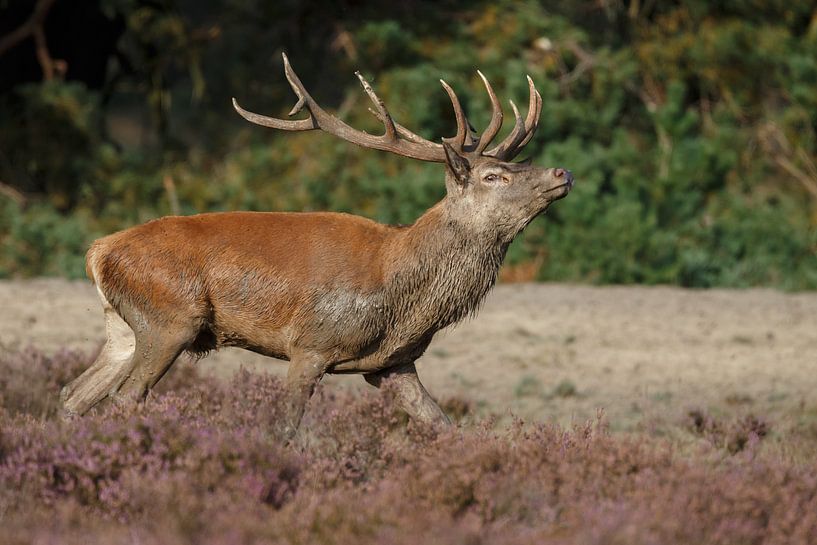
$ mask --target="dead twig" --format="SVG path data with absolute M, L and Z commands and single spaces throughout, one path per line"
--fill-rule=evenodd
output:
M 774 163 L 801 184 L 813 197 L 817 199 L 817 165 L 800 145 L 793 149 L 788 139 L 779 127 L 772 123 L 767 123 L 758 130 L 758 134 L 761 146 Z M 798 159 L 802 166 L 797 164 Z
M 559 82 L 562 87 L 568 87 L 585 73 L 593 68 L 597 62 L 597 60 L 594 55 L 583 48 L 574 40 L 569 40 L 563 44 L 563 47 L 572 53 L 579 61 L 574 69 L 560 77 Z
M 784 170 L 799 182 L 800 182 L 803 187 L 817 199 L 817 178 L 812 177 L 802 170 L 785 156 L 771 156 L 778 166 Z
M 49 81 L 53 79 L 56 72 L 65 72 L 65 61 L 54 60 L 50 55 L 45 37 L 44 24 L 49 12 L 56 0 L 38 0 L 30 17 L 19 27 L 0 40 L 0 56 L 26 39 L 30 37 L 34 39 L 37 59 L 42 69 L 44 80 Z
M 0 194 L 4 195 L 19 205 L 22 206 L 26 204 L 27 200 L 24 194 L 15 188 L 5 183 L 0 182 Z
M 180 215 L 180 205 L 174 180 L 168 173 L 163 178 L 163 184 L 168 196 L 168 198 L 172 214 L 176 216 Z

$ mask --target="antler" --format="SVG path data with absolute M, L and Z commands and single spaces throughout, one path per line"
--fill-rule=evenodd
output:
M 532 79 L 527 75 L 529 87 L 529 103 L 527 117 L 523 120 L 514 102 L 510 100 L 510 104 L 514 113 L 515 121 L 515 126 L 509 135 L 499 144 L 483 154 L 505 160 L 509 160 L 518 154 L 525 145 L 529 142 L 538 126 L 542 105 L 542 100 L 541 96 L 536 89 Z
M 362 147 L 388 151 L 399 155 L 432 162 L 446 162 L 446 156 L 442 145 L 423 138 L 394 121 L 383 102 L 360 73 L 355 72 L 375 108 L 370 110 L 384 125 L 384 135 L 374 135 L 355 129 L 322 109 L 309 94 L 292 68 L 287 57 L 283 54 L 285 75 L 299 100 L 288 114 L 293 116 L 305 108 L 310 117 L 299 120 L 286 120 L 260 115 L 243 109 L 233 97 L 233 106 L 242 117 L 255 124 L 288 131 L 302 131 L 319 129 Z M 452 103 L 457 123 L 457 135 L 444 140 L 461 153 L 493 156 L 506 162 L 516 156 L 530 139 L 537 126 L 541 108 L 541 97 L 528 76 L 531 95 L 527 117 L 523 122 L 515 105 L 511 102 L 516 120 L 515 128 L 501 143 L 488 152 L 484 151 L 496 135 L 502 124 L 503 116 L 499 101 L 485 76 L 478 71 L 489 95 L 492 105 L 492 117 L 484 134 L 475 139 L 458 97 L 447 83 L 440 80 Z

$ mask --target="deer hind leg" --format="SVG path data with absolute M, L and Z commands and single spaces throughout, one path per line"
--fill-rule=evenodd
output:
M 84 414 L 118 387 L 127 376 L 135 349 L 135 336 L 133 331 L 123 319 L 118 315 L 102 292 L 98 289 L 102 301 L 106 324 L 106 343 L 93 364 L 77 378 L 63 388 L 60 395 L 64 415 L 69 417 Z
M 117 403 L 128 405 L 144 400 L 150 390 L 170 368 L 182 351 L 186 349 L 196 337 L 199 328 L 191 326 L 181 326 L 177 324 L 164 324 L 160 326 L 147 324 L 136 330 L 135 348 L 132 360 L 127 368 L 127 372 L 111 394 Z
M 318 354 L 308 353 L 292 355 L 286 378 L 286 384 L 289 399 L 285 415 L 284 437 L 288 441 L 292 439 L 298 429 L 308 402 L 314 392 L 315 388 L 325 373 L 327 368 L 326 359 Z
M 451 421 L 431 396 L 419 380 L 414 362 L 383 370 L 376 373 L 364 375 L 365 380 L 370 384 L 380 388 L 386 380 L 394 388 L 396 400 L 402 409 L 414 420 L 435 426 L 451 426 Z

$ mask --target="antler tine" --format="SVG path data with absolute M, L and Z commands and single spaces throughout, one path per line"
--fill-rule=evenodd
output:
M 503 114 L 500 102 L 488 80 L 481 71 L 477 70 L 477 74 L 479 75 L 483 82 L 489 95 L 492 107 L 492 115 L 491 120 L 482 135 L 480 136 L 478 145 L 476 149 L 476 153 L 482 153 L 500 130 L 503 120 Z
M 252 123 L 267 127 L 283 130 L 295 131 L 315 130 L 318 126 L 313 117 L 300 120 L 284 120 L 261 115 L 249 111 L 244 109 L 240 106 L 235 98 L 232 98 L 233 107 L 241 116 Z
M 308 94 L 290 64 L 286 53 L 282 53 L 286 77 L 298 99 L 297 103 L 293 107 L 288 114 L 288 116 L 292 116 L 301 111 L 305 104 Z
M 243 109 L 234 97 L 232 100 L 234 108 L 240 115 L 250 122 L 267 127 L 283 130 L 298 131 L 311 130 L 319 128 L 319 123 L 313 108 L 327 116 L 314 101 L 308 93 L 290 65 L 287 55 L 282 53 L 286 77 L 299 100 L 287 115 L 292 116 L 302 110 L 305 105 L 309 111 L 310 118 L 302 120 L 285 120 L 256 114 Z
M 386 132 L 385 135 L 389 140 L 397 140 L 395 124 L 388 111 L 383 101 L 376 94 L 369 83 L 364 78 L 358 70 L 354 73 L 360 81 L 365 91 L 376 107 L 378 114 L 376 117 L 384 124 Z
M 515 122 L 514 127 L 509 135 L 505 139 L 492 149 L 483 154 L 505 160 L 509 159 L 510 152 L 513 148 L 516 142 L 520 141 L 524 136 L 525 122 L 513 100 L 509 100 L 514 116 Z
M 541 114 L 543 103 L 542 99 L 540 94 L 536 91 L 537 102 L 536 107 L 536 113 L 534 119 L 534 124 L 527 132 L 526 136 L 518 146 L 519 150 L 520 150 L 526 146 L 532 138 L 536 131 Z
M 456 148 L 461 151 L 466 143 L 466 139 L 470 134 L 469 129 L 470 125 L 467 120 L 464 111 L 458 98 L 454 91 L 444 80 L 440 79 L 440 82 L 450 98 L 455 114 L 457 125 L 457 132 L 456 136 L 448 140 L 452 140 Z
M 538 119 L 541 112 L 541 97 L 536 89 L 532 79 L 528 75 L 529 93 L 529 101 L 527 117 L 523 120 L 518 114 L 518 111 L 512 101 L 511 103 L 515 113 L 516 123 L 511 133 L 498 145 L 484 154 L 496 157 L 503 160 L 510 160 L 519 153 L 524 145 L 531 139 L 538 125 Z
M 527 78 L 529 86 L 530 98 L 530 102 L 528 114 L 525 123 L 525 136 L 521 142 L 516 146 L 519 151 L 528 143 L 537 129 L 542 107 L 542 97 L 536 89 L 532 79 L 528 74 Z
M 428 143 L 429 141 L 420 136 L 398 123 L 393 121 L 394 126 L 399 137 L 403 138 L 403 139 L 418 143 Z M 374 115 L 379 120 L 385 124 L 384 118 L 382 117 L 381 113 L 369 107 L 368 111 Z

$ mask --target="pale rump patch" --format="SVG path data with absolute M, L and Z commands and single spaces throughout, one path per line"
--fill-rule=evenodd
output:
M 102 304 L 106 322 L 106 344 L 103 351 L 107 351 L 110 358 L 115 361 L 128 361 L 132 356 L 135 349 L 135 334 L 128 324 L 116 312 L 105 296 L 98 284 L 96 286 Z

